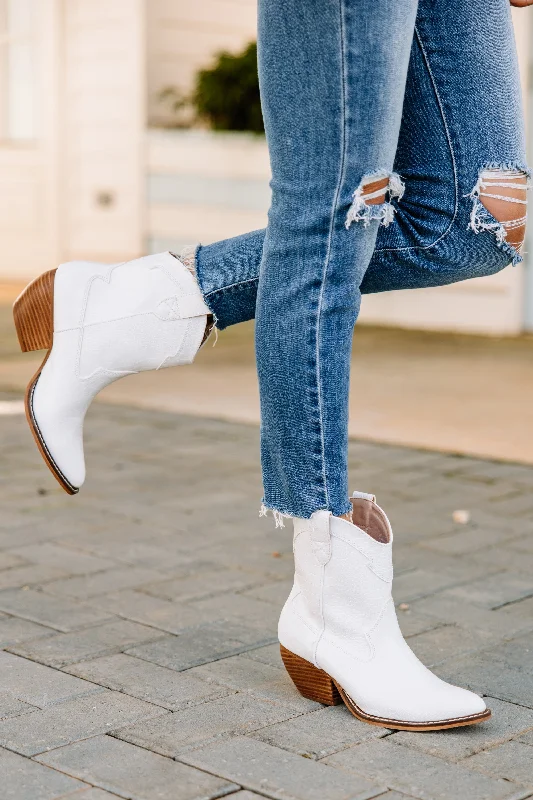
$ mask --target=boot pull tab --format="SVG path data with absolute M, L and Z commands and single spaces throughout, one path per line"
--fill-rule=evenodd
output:
M 376 502 L 376 497 L 375 495 L 357 491 L 354 491 L 351 496 L 354 499 L 361 499 L 370 501 L 374 503 Z
M 331 512 L 325 510 L 321 510 L 315 512 L 311 517 L 311 527 L 310 536 L 312 549 L 319 564 L 324 565 L 328 563 L 331 557 L 331 537 L 330 532 Z

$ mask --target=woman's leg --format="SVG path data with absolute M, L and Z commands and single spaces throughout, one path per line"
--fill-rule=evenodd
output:
M 408 647 L 399 629 L 392 598 L 392 530 L 373 496 L 357 493 L 348 501 L 346 474 L 348 377 L 352 332 L 359 308 L 361 283 L 371 258 L 379 221 L 390 224 L 393 210 L 383 195 L 401 194 L 401 184 L 392 169 L 407 55 L 404 49 L 414 10 L 401 3 L 342 0 L 301 4 L 293 0 L 262 0 L 260 18 L 260 71 L 266 127 L 273 170 L 273 199 L 260 267 L 256 314 L 256 345 L 262 409 L 262 452 L 266 506 L 294 517 L 295 581 L 278 626 L 282 657 L 293 680 L 303 695 L 332 705 L 342 699 L 358 718 L 395 729 L 432 730 L 482 722 L 491 716 L 481 697 L 443 682 L 426 669 Z M 338 518 L 350 511 L 350 520 Z
M 399 180 L 392 173 L 400 126 L 402 103 L 417 5 L 416 0 L 400 3 L 390 0 L 368 3 L 349 0 L 259 0 L 259 70 L 264 118 L 272 170 L 272 200 L 260 271 L 256 313 L 256 346 L 261 404 L 261 439 L 265 506 L 281 514 L 307 518 L 321 508 L 340 516 L 351 510 L 347 482 L 347 425 L 350 356 L 353 330 L 360 306 L 360 285 L 373 253 L 379 223 L 389 224 L 392 212 L 387 198 L 400 192 Z
M 488 179 L 479 199 L 490 207 L 499 220 L 523 218 L 525 206 L 486 198 L 483 194 L 513 195 L 521 201 L 524 191 L 500 186 L 490 189 L 490 183 L 514 182 L 512 171 L 526 172 L 524 135 L 520 97 L 520 83 L 508 0 L 469 0 L 455 5 L 442 0 L 420 0 L 414 40 L 412 45 L 400 135 L 394 168 L 404 179 L 406 188 L 393 224 L 379 229 L 375 251 L 361 285 L 362 293 L 441 285 L 496 272 L 520 258 L 517 248 L 524 225 L 507 226 L 507 240 L 502 238 L 498 220 L 486 215 L 472 194 L 484 165 L 498 165 L 512 174 L 502 180 Z M 218 317 L 220 328 L 254 317 L 265 233 L 264 229 L 200 248 L 197 259 L 198 272 L 208 303 Z

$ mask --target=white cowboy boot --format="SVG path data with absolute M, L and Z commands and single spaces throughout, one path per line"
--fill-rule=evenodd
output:
M 210 313 L 193 274 L 174 256 L 168 252 L 118 264 L 71 262 L 42 275 L 27 286 L 14 304 L 14 318 L 22 351 L 48 349 L 47 356 L 29 385 L 26 394 L 27 418 L 40 451 L 53 474 L 68 493 L 75 494 L 84 481 L 83 423 L 86 412 L 93 399 L 105 386 L 126 375 L 146 370 L 191 363 L 201 345 Z
M 391 594 L 392 576 L 392 532 L 388 519 L 371 494 L 353 493 L 353 524 L 324 511 L 315 512 L 310 519 L 294 519 L 295 580 L 292 591 L 282 611 L 279 623 L 279 636 L 283 661 L 301 695 L 332 706 L 343 701 L 354 715 L 361 720 L 388 728 L 427 731 L 473 724 L 489 719 L 490 713 L 482 699 L 474 693 L 446 683 L 434 675 L 418 660 L 405 641 L 399 627 Z

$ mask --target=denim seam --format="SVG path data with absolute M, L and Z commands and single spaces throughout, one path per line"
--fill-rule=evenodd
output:
M 204 298 L 210 297 L 210 296 L 240 287 L 244 284 L 260 280 L 258 276 L 241 281 L 214 289 L 204 294 Z
M 459 192 L 456 160 L 448 124 L 434 74 L 431 68 L 428 55 L 417 27 L 415 25 L 415 35 L 419 44 L 430 79 L 432 84 L 444 127 L 448 144 L 452 164 L 454 180 L 455 204 L 453 216 L 447 229 L 434 241 L 430 244 L 424 246 L 420 245 L 407 247 L 395 248 L 388 248 L 376 249 L 375 253 L 399 252 L 406 251 L 427 250 L 432 248 L 448 235 L 457 217 L 459 205 Z
M 318 301 L 316 328 L 316 374 L 321 445 L 323 488 L 326 506 L 330 506 L 327 480 L 326 458 L 323 413 L 323 402 L 321 381 L 320 342 L 321 320 L 324 292 L 327 280 L 332 243 L 339 200 L 343 183 L 345 179 L 346 149 L 346 77 L 344 17 L 343 0 L 339 0 L 340 50 L 341 84 L 341 159 L 337 184 L 334 195 L 331 211 L 326 255 L 323 266 L 321 283 Z
M 205 302 L 209 309 L 213 317 L 214 324 L 218 327 L 219 319 L 214 309 L 207 299 L 210 293 L 205 292 L 203 284 L 204 283 L 201 269 L 199 267 L 199 254 L 203 245 L 198 244 L 194 252 L 194 270 L 197 283 Z

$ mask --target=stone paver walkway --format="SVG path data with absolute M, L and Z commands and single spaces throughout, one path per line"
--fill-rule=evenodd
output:
M 88 481 L 78 497 L 70 498 L 58 488 L 39 458 L 21 415 L 0 417 L 0 795 L 3 800 L 103 800 L 119 797 L 137 800 L 203 800 L 230 795 L 237 800 L 266 797 L 278 800 L 406 800 L 513 800 L 533 796 L 533 468 L 365 443 L 352 443 L 351 470 L 356 487 L 377 493 L 395 525 L 395 597 L 402 626 L 414 650 L 442 676 L 487 695 L 495 716 L 485 725 L 438 733 L 394 733 L 358 722 L 343 707 L 327 708 L 299 697 L 282 667 L 276 641 L 277 616 L 290 588 L 292 568 L 291 528 L 276 531 L 271 520 L 258 519 L 260 486 L 257 427 L 102 405 L 91 408 L 87 424 Z

